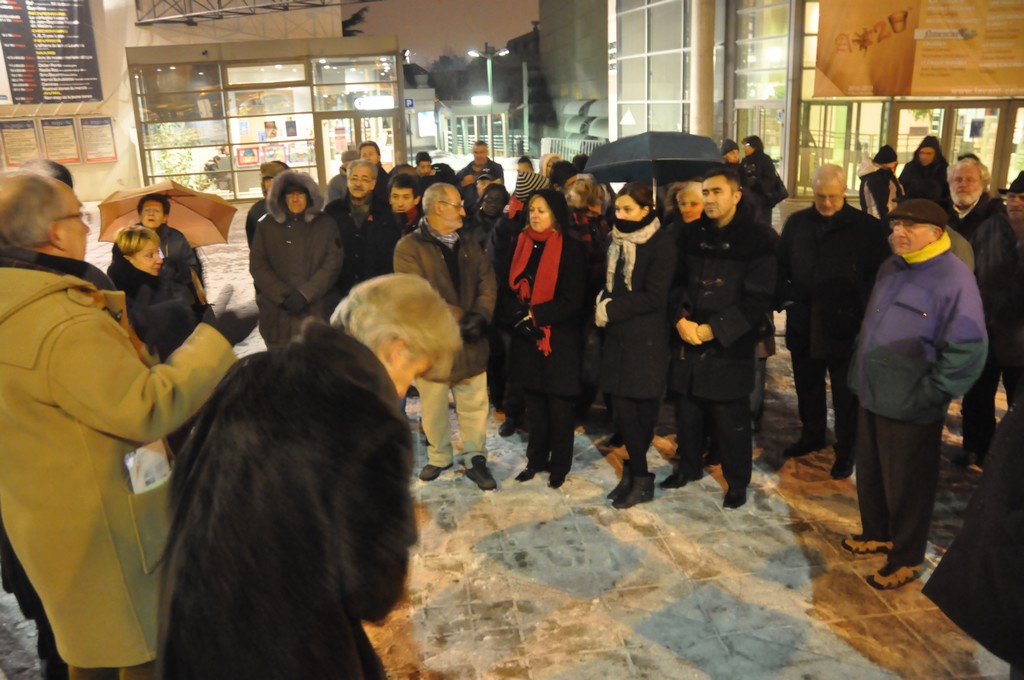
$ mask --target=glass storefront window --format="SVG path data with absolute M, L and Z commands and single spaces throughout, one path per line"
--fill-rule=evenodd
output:
M 679 100 L 684 98 L 682 91 L 684 77 L 682 69 L 682 59 L 683 55 L 679 52 L 665 54 L 651 55 L 649 62 L 649 99 L 654 100 Z
M 1018 175 L 1024 168 L 1024 106 L 1016 109 L 1016 116 L 1012 131 L 1010 160 L 1009 167 L 1004 183 L 999 185 L 997 178 L 993 178 L 993 187 L 1006 188 Z
M 619 99 L 623 101 L 644 101 L 647 97 L 646 89 L 647 79 L 647 59 L 642 58 L 623 59 L 619 61 Z
M 157 65 L 138 66 L 132 69 L 136 95 L 144 95 L 150 93 L 196 91 L 207 89 L 220 89 L 220 70 L 215 65 L 205 64 L 165 64 Z
M 898 111 L 896 145 L 896 150 L 899 162 L 901 166 L 912 160 L 915 151 L 922 140 L 926 136 L 931 135 L 941 138 L 945 108 L 911 108 L 912 105 L 901 105 Z
M 1000 110 L 993 108 L 956 108 L 953 112 L 955 126 L 950 160 L 954 160 L 963 154 L 972 153 L 981 159 L 982 163 L 991 169 L 995 156 L 996 138 L 1000 120 Z
M 746 72 L 737 72 L 737 82 L 736 95 L 737 99 L 758 100 L 781 100 L 785 98 L 786 76 L 785 71 L 763 71 L 757 72 L 750 71 Z
M 619 128 L 622 136 L 638 134 L 646 131 L 647 119 L 647 106 L 642 103 L 619 104 Z
M 314 138 L 313 123 L 313 118 L 311 114 L 299 114 L 297 115 L 273 115 L 243 118 L 233 118 L 228 120 L 228 125 L 230 132 L 230 141 L 234 144 L 248 144 L 270 142 L 278 143 L 290 140 L 301 139 L 310 139 Z
M 646 19 L 645 12 L 641 10 L 621 14 L 618 19 L 617 50 L 620 57 L 642 54 L 647 51 L 646 40 Z
M 323 58 L 316 60 L 311 63 L 314 84 L 319 85 L 362 83 L 392 83 L 396 81 L 396 73 L 395 60 L 392 56 L 391 57 L 344 59 L 338 58 Z
M 750 69 L 768 70 L 768 69 L 785 71 L 787 66 L 787 38 L 783 37 L 753 41 L 737 42 L 737 70 Z
M 217 118 L 223 116 L 223 106 L 220 92 L 202 92 L 193 93 L 181 93 L 150 95 L 139 99 L 139 111 L 142 122 L 201 120 L 199 119 Z
M 189 122 L 173 122 L 145 124 L 141 126 L 142 143 L 145 148 L 193 147 L 226 144 L 228 140 L 226 122 L 222 119 L 216 120 Z
M 385 84 L 362 83 L 358 84 L 319 86 L 314 88 L 314 102 L 316 111 L 365 111 L 394 109 L 396 105 L 396 94 L 395 85 Z
M 677 49 L 684 44 L 684 36 L 688 36 L 688 31 L 683 31 L 683 5 L 682 0 L 670 0 L 657 5 L 652 5 L 649 10 L 649 19 L 648 24 L 650 33 L 647 51 L 654 52 Z
M 678 103 L 651 103 L 648 108 L 648 130 L 657 131 L 682 132 L 685 130 L 682 112 L 682 105 Z
M 230 66 L 226 67 L 226 85 L 231 86 L 283 82 L 300 82 L 306 80 L 305 66 L 301 61 L 292 63 L 277 63 Z
M 162 179 L 171 179 L 181 184 L 200 191 L 231 192 L 231 160 L 224 147 L 212 146 L 191 148 L 185 147 L 160 149 L 147 151 L 148 165 L 156 182 Z
M 308 87 L 294 87 L 269 89 L 229 91 L 225 93 L 229 116 L 271 115 L 276 114 L 305 113 L 312 111 L 310 91 Z
M 776 4 L 770 7 L 751 11 L 739 12 L 737 38 L 741 40 L 745 40 L 769 37 L 786 36 L 789 32 L 789 8 L 788 3 Z

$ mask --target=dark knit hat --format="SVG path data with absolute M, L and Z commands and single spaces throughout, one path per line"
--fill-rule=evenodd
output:
M 480 180 L 489 181 L 494 181 L 499 178 L 495 177 L 493 172 L 488 170 L 484 170 L 477 175 L 475 181 L 479 182 Z
M 897 161 L 897 155 L 894 149 L 889 145 L 883 145 L 872 159 L 873 162 L 880 165 L 891 163 Z
M 548 180 L 539 174 L 531 172 L 521 171 L 517 173 L 517 181 L 514 193 L 519 200 L 525 202 L 530 195 L 539 189 L 546 188 L 549 186 Z
M 1007 189 L 1001 189 L 999 190 L 1001 194 L 1013 193 L 1018 194 L 1024 193 L 1024 171 L 1021 171 L 1009 186 Z
M 731 139 L 727 138 L 722 141 L 720 151 L 722 156 L 724 156 L 728 153 L 732 151 L 739 151 L 738 143 Z
M 261 177 L 265 179 L 271 179 L 275 177 L 279 174 L 289 169 L 288 165 L 281 161 L 270 161 L 265 163 L 261 164 L 260 169 Z
M 944 228 L 948 225 L 948 215 L 938 204 L 928 199 L 912 198 L 899 203 L 888 215 L 890 220 L 901 219 L 916 223 L 929 224 Z

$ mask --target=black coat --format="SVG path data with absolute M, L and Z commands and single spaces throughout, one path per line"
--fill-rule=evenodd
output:
M 417 538 L 409 485 L 413 444 L 392 383 L 374 353 L 342 333 L 323 324 L 314 324 L 284 348 L 250 355 L 234 366 L 199 413 L 192 437 L 178 458 L 171 482 L 171 526 L 164 555 L 157 676 L 170 680 L 342 678 L 385 678 L 384 670 L 360 623 L 382 619 L 402 597 L 410 547 Z
M 903 200 L 904 193 L 901 185 L 892 170 L 880 166 L 877 170 L 863 175 L 859 190 L 859 200 L 861 208 L 866 213 L 871 214 L 869 208 L 873 207 L 878 213 L 878 219 L 884 221 L 888 219 L 890 197 L 897 203 Z
M 1024 381 L 1016 394 L 1016 402 L 998 428 L 986 459 L 984 475 L 967 508 L 962 528 L 922 590 L 950 619 L 991 652 L 1017 667 L 1024 667 L 1024 648 L 1021 644 L 1021 632 L 1024 628 L 1024 590 L 1021 586 L 1021 566 L 1024 562 L 1024 455 Z
M 977 251 L 974 240 L 975 234 L 979 226 L 985 221 L 993 216 L 1006 214 L 1005 205 L 1002 200 L 993 197 L 983 192 L 977 203 L 971 211 L 962 218 L 957 214 L 955 208 L 950 211 L 948 227 L 954 229 L 967 239 Z
M 670 384 L 673 391 L 706 399 L 724 401 L 746 397 L 754 388 L 755 352 L 758 337 L 772 309 L 776 282 L 775 231 L 766 224 L 752 219 L 751 208 L 741 203 L 733 220 L 723 229 L 705 215 L 698 221 L 685 225 L 679 241 L 679 265 L 681 269 L 681 297 L 674 306 L 673 325 L 684 316 L 694 322 L 711 326 L 714 339 L 696 346 L 684 343 L 676 330 L 672 329 L 673 348 Z
M 512 331 L 508 372 L 526 389 L 562 396 L 574 396 L 580 393 L 583 314 L 586 300 L 586 263 L 583 247 L 572 238 L 564 238 L 554 298 L 547 302 L 529 307 L 538 326 L 551 326 L 551 355 L 545 356 L 534 341 Z M 522 311 L 520 302 L 508 283 L 508 267 L 504 267 L 505 275 L 499 282 L 501 295 L 506 298 L 499 307 L 506 312 Z M 525 271 L 531 278 L 535 273 L 540 257 L 546 244 L 538 244 Z M 513 325 L 522 318 L 521 314 L 512 313 L 498 322 L 507 328 Z
M 773 207 L 786 197 L 775 193 L 777 173 L 773 160 L 762 151 L 755 151 L 741 160 L 741 173 L 743 180 L 743 189 L 749 200 L 762 210 L 763 210 L 766 218 Z
M 332 219 L 337 226 L 344 252 L 344 261 L 340 275 L 335 285 L 337 290 L 335 297 L 341 299 L 347 296 L 352 287 L 365 280 L 393 272 L 393 254 L 395 246 L 401 237 L 400 227 L 389 215 L 390 210 L 375 199 L 371 203 L 370 212 L 362 226 L 357 226 L 351 215 L 350 196 L 327 203 L 323 212 Z
M 951 207 L 950 193 L 947 175 L 948 164 L 945 159 L 937 155 L 934 161 L 926 166 L 921 164 L 917 159 L 915 151 L 915 158 L 905 165 L 899 176 L 899 180 L 907 198 L 925 198 L 935 201 L 947 210 Z
M 824 360 L 841 358 L 851 353 L 879 266 L 892 254 L 888 241 L 889 229 L 880 221 L 846 203 L 836 215 L 826 219 L 813 207 L 796 212 L 787 219 L 778 244 L 778 285 L 777 296 L 787 313 L 786 332 L 787 346 L 793 352 Z
M 666 371 L 668 363 L 668 297 L 676 267 L 676 248 L 665 228 L 660 228 L 646 243 L 637 246 L 632 281 L 632 291 L 628 290 L 623 277 L 623 261 L 617 262 L 613 290 L 604 294 L 612 299 L 606 307 L 608 321 L 603 333 L 599 387 L 608 394 L 635 399 L 659 399 L 664 392 Z

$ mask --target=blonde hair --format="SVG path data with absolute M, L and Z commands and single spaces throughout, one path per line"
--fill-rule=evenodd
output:
M 576 181 L 566 194 L 567 201 L 571 209 L 581 209 L 594 207 L 603 213 L 607 206 L 606 192 L 593 175 L 584 173 L 576 175 Z
M 160 243 L 160 238 L 156 232 L 146 227 L 139 225 L 125 228 L 118 232 L 115 238 L 115 243 L 120 250 L 123 256 L 128 257 L 135 255 L 143 249 L 148 243 L 154 243 L 159 249 Z
M 334 312 L 330 320 L 332 327 L 341 328 L 376 354 L 388 342 L 396 339 L 403 340 L 412 359 L 428 359 L 432 365 L 426 376 L 448 376 L 454 357 L 462 345 L 458 326 L 447 304 L 425 278 L 409 274 L 391 274 L 366 281 L 355 286 Z

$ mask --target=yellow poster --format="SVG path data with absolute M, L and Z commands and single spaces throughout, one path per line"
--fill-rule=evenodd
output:
M 1020 0 L 880 0 L 870 3 L 845 0 L 820 0 L 814 96 L 1010 96 L 1024 94 L 1024 2 Z

